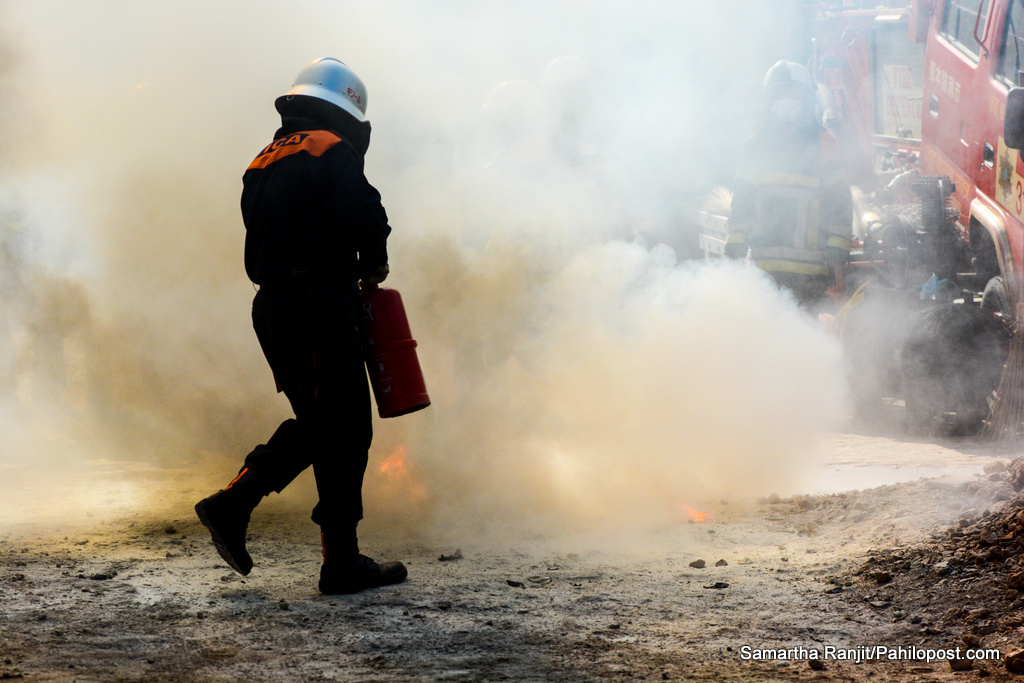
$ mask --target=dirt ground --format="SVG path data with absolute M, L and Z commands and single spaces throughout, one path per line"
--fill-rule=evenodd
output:
M 31 524 L 0 516 L 0 679 L 35 681 L 328 681 L 854 680 L 908 681 L 1017 678 L 1006 671 L 1001 656 L 1024 646 L 1024 617 L 1005 587 L 1010 562 L 973 565 L 957 561 L 948 528 L 990 518 L 1020 502 L 997 462 L 1009 462 L 1017 447 L 966 440 L 929 441 L 849 434 L 832 435 L 828 463 L 842 492 L 703 504 L 709 519 L 695 523 L 686 518 L 639 536 L 509 537 L 499 542 L 441 548 L 364 533 L 364 550 L 382 559 L 401 558 L 411 569 L 407 583 L 351 596 L 320 596 L 316 590 L 320 543 L 307 511 L 270 498 L 254 515 L 250 545 L 257 567 L 244 579 L 221 563 L 191 510 L 192 502 L 209 493 L 191 471 L 100 462 L 52 485 L 69 498 L 83 485 L 93 491 L 85 517 L 57 524 L 17 493 L 35 489 L 37 473 L 29 464 L 5 467 L 7 509 L 27 510 Z M 928 651 L 968 645 L 998 649 L 998 659 L 973 661 L 969 670 L 954 672 L 946 660 L 928 661 Z M 884 474 L 901 482 L 853 490 L 840 487 Z M 882 656 L 876 647 L 903 648 Z

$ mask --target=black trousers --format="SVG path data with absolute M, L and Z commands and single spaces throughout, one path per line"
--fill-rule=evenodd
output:
M 363 515 L 361 491 L 372 435 L 371 403 L 367 376 L 355 326 L 352 300 L 342 291 L 295 292 L 289 287 L 276 288 L 262 287 L 253 301 L 253 324 L 258 339 L 281 390 L 289 400 L 296 417 L 281 424 L 267 443 L 256 447 L 245 459 L 245 465 L 273 490 L 280 492 L 300 473 L 312 465 L 320 500 L 313 511 L 313 521 L 322 526 L 350 525 L 359 521 Z

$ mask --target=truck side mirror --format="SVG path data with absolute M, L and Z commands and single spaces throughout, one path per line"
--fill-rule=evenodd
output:
M 1004 140 L 1007 147 L 1020 150 L 1024 147 L 1024 88 L 1012 88 L 1008 94 L 1005 110 L 1004 131 Z

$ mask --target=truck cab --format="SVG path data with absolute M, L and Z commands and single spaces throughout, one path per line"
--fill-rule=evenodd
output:
M 1007 144 L 1004 134 L 1008 95 L 1020 82 L 1024 71 L 1024 0 L 937 0 L 934 4 L 916 0 L 911 10 L 923 31 L 926 46 L 924 67 L 920 159 L 922 176 L 948 176 L 957 188 L 950 199 L 972 250 L 977 278 L 990 288 L 1001 286 L 1010 306 L 1019 301 L 1024 208 L 1024 171 L 1018 150 Z
M 820 81 L 834 102 L 841 127 L 836 131 L 855 159 L 868 160 L 875 174 L 854 173 L 855 192 L 870 192 L 872 182 L 883 183 L 911 159 L 920 178 L 947 179 L 933 195 L 946 194 L 947 206 L 932 207 L 938 223 L 948 210 L 951 227 L 969 248 L 968 262 L 942 264 L 941 245 L 922 250 L 920 274 L 942 270 L 966 290 L 975 290 L 985 306 L 1011 317 L 1020 299 L 1022 242 L 1024 235 L 1024 168 L 1018 151 L 1024 140 L 1006 140 L 1003 125 L 1019 120 L 1024 134 L 1024 103 L 1019 111 L 1007 110 L 1008 94 L 1024 82 L 1024 0 L 912 0 L 911 6 L 860 9 L 858 4 L 808 5 L 815 42 L 814 68 Z M 877 246 L 862 225 L 866 261 L 895 261 L 896 246 L 915 241 L 914 234 L 888 232 L 888 245 Z M 942 232 L 941 226 L 927 226 L 930 198 L 922 197 L 924 217 L 917 233 Z
M 1024 94 L 1016 95 L 1017 108 L 1007 106 L 1009 94 L 1024 85 L 1024 0 L 911 0 L 883 0 L 864 10 L 858 1 L 805 4 L 813 45 L 812 71 L 819 85 L 823 123 L 842 142 L 848 158 L 856 210 L 853 235 L 864 248 L 854 254 L 851 272 L 877 273 L 888 268 L 888 282 L 895 287 L 909 287 L 934 273 L 955 282 L 965 293 L 973 289 L 982 303 L 1011 318 L 1021 297 L 1021 263 L 1024 238 L 1024 169 L 1019 150 L 1024 144 Z M 873 205 L 857 198 L 883 196 L 891 203 L 897 183 L 912 177 L 930 181 L 913 188 L 921 198 L 920 214 L 908 220 L 883 222 Z M 700 245 L 708 257 L 723 254 L 728 232 L 728 209 L 702 212 Z M 1021 130 L 1017 140 L 1007 140 L 1003 127 L 1008 122 Z M 902 202 L 907 202 L 909 183 L 904 182 Z
M 868 406 L 880 399 L 903 404 L 915 422 L 957 421 L 965 432 L 982 426 L 1009 352 L 1010 324 L 1022 309 L 1022 252 L 1024 248 L 1024 117 L 1024 0 L 909 0 L 875 0 L 869 8 L 854 0 L 831 0 L 804 4 L 813 45 L 809 67 L 817 83 L 822 124 L 837 138 L 845 150 L 854 203 L 852 260 L 844 272 L 846 302 L 837 308 L 838 334 L 846 347 L 855 402 Z M 724 254 L 729 237 L 728 202 L 718 200 L 701 214 L 701 243 L 708 257 Z

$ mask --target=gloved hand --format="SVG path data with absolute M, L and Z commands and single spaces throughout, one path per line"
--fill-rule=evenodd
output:
M 370 284 L 378 284 L 383 282 L 389 275 L 389 267 L 386 263 L 385 265 L 378 267 L 362 278 L 363 282 Z
M 837 267 L 845 266 L 849 260 L 849 252 L 844 249 L 837 247 L 825 247 L 824 252 L 824 259 L 827 264 Z

